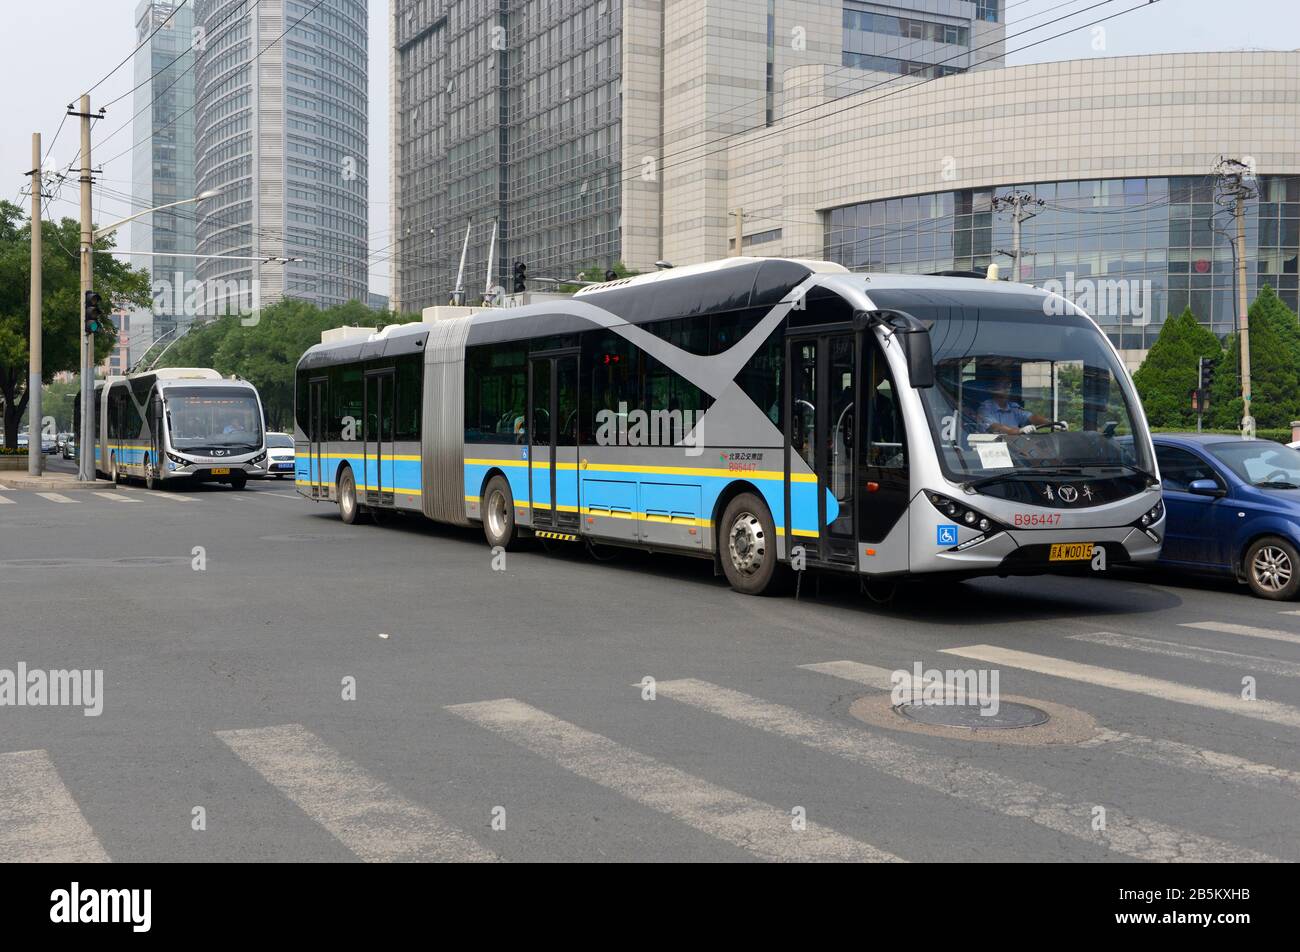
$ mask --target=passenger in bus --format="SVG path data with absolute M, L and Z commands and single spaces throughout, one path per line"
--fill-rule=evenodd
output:
M 992 397 L 981 404 L 978 414 L 978 421 L 982 432 L 1013 435 L 1034 433 L 1037 427 L 1050 425 L 1052 421 L 1038 414 L 1032 413 L 1017 403 L 1010 401 L 1011 381 L 1009 377 L 1001 376 L 995 382 L 991 390 Z

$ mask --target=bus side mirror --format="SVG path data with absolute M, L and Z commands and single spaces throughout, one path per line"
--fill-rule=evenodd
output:
M 909 331 L 903 337 L 906 350 L 909 378 L 912 388 L 930 388 L 934 386 L 935 380 L 931 341 L 928 330 L 922 329 L 918 331 Z

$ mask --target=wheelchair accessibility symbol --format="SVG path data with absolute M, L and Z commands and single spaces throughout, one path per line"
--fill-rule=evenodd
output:
M 949 546 L 958 544 L 958 527 L 955 525 L 939 525 L 937 528 L 937 544 L 941 546 Z

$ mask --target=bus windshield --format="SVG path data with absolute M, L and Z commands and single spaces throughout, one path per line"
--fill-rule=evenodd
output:
M 936 372 L 935 387 L 920 390 L 943 467 L 950 477 L 964 479 L 1017 474 L 1081 473 L 1095 478 L 1150 472 L 1153 468 L 1143 439 L 1137 439 L 1127 374 L 1097 329 L 1087 319 L 1074 315 L 1049 316 L 1039 309 L 954 308 L 931 330 Z
M 262 428 L 256 395 L 250 389 L 231 387 L 206 387 L 202 388 L 170 388 L 165 392 L 170 440 L 173 447 L 182 451 L 200 451 L 211 448 L 219 448 L 232 452 L 252 451 L 262 445 Z

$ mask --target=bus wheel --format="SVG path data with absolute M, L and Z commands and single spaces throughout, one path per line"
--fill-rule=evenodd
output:
M 504 477 L 498 475 L 489 480 L 483 495 L 483 526 L 487 542 L 491 548 L 501 547 L 508 550 L 515 545 L 518 535 L 516 524 L 513 497 L 508 483 Z
M 350 467 L 345 467 L 340 474 L 337 487 L 339 508 L 342 521 L 346 524 L 351 525 L 356 523 L 358 519 L 360 508 L 358 501 L 354 477 Z
M 1260 597 L 1277 600 L 1289 600 L 1295 598 L 1300 587 L 1300 559 L 1295 548 L 1289 542 L 1277 537 L 1266 537 L 1255 542 L 1247 552 L 1245 562 L 1247 581 L 1253 593 Z
M 111 471 L 110 476 L 112 483 L 116 486 L 121 485 L 121 474 L 119 470 L 117 458 L 115 454 L 111 457 Z
M 767 507 L 760 498 L 751 493 L 742 493 L 730 501 L 723 514 L 719 543 L 722 548 L 722 567 L 731 587 L 742 594 L 759 595 L 767 589 L 774 575 L 777 563 L 774 523 Z
M 146 489 L 153 491 L 159 487 L 159 481 L 155 475 L 148 458 L 144 460 L 144 469 L 145 475 L 144 480 Z
M 248 478 L 245 472 L 239 471 L 231 473 L 231 486 L 236 490 L 242 490 L 246 488 Z

